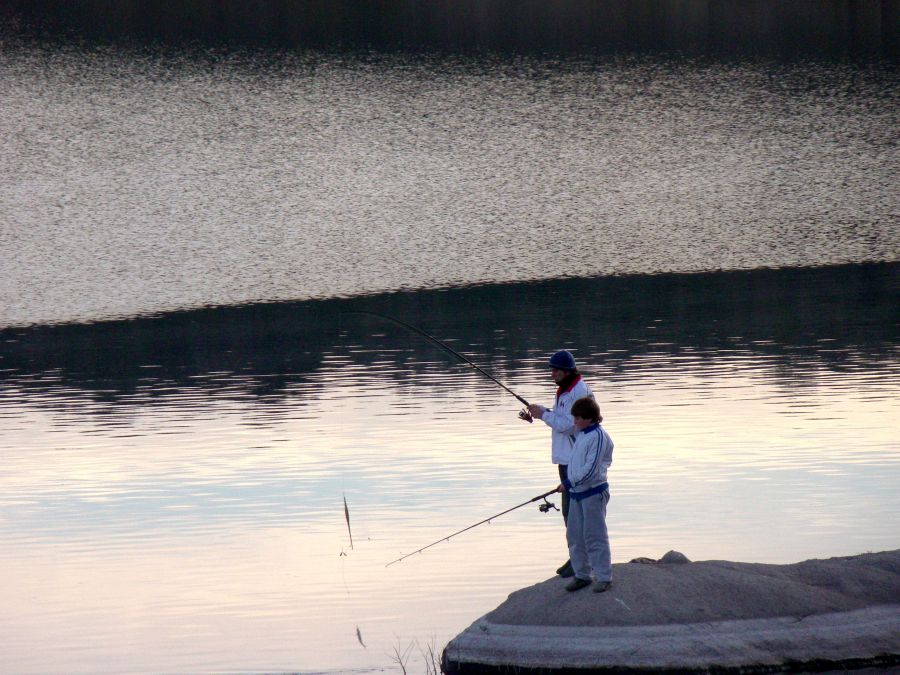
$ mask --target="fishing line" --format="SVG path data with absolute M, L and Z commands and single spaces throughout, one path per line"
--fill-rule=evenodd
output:
M 350 549 L 353 550 L 352 532 L 350 528 L 349 510 L 344 489 L 345 481 L 344 473 L 342 472 L 341 477 L 341 481 L 343 505 L 345 518 L 350 539 Z M 341 572 L 342 582 L 347 596 L 351 595 L 346 581 L 345 566 L 348 555 L 342 545 L 339 557 L 341 561 Z M 341 348 L 342 353 L 345 349 L 344 338 L 344 330 L 340 316 L 338 319 L 338 328 L 340 336 Z M 341 414 L 339 423 L 342 433 L 344 428 L 344 416 Z M 359 630 L 357 626 L 357 634 Z
M 356 310 L 344 313 L 349 314 L 354 314 L 367 315 L 379 318 L 393 322 L 423 337 L 432 343 L 451 354 L 473 368 L 512 395 L 527 408 L 529 406 L 529 402 L 491 374 L 473 362 L 465 356 L 453 349 L 443 342 L 419 328 L 406 322 L 391 316 L 371 311 Z M 519 415 L 531 422 L 530 416 L 524 416 L 528 413 L 525 411 Z

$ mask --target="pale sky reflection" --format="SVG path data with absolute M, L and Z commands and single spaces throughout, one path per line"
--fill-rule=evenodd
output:
M 539 513 L 532 504 L 388 568 L 385 563 L 553 487 L 557 476 L 549 463 L 548 431 L 516 420 L 517 403 L 501 391 L 456 370 L 396 386 L 369 376 L 357 380 L 338 371 L 321 377 L 319 397 L 306 398 L 295 416 L 291 396 L 281 398 L 279 414 L 253 426 L 255 403 L 207 398 L 184 402 L 177 435 L 164 434 L 175 400 L 104 410 L 94 419 L 87 404 L 52 411 L 4 396 L 1 406 L 9 423 L 0 434 L 7 465 L 0 477 L 0 534 L 7 543 L 0 555 L 6 612 L 0 612 L 0 631 L 9 638 L 2 658 L 5 669 L 32 673 L 65 663 L 67 672 L 118 671 L 123 663 L 138 671 L 171 670 L 167 654 L 179 653 L 178 670 L 302 670 L 340 661 L 345 668 L 378 669 L 397 640 L 437 640 L 438 646 L 516 588 L 544 580 L 565 556 L 560 515 Z M 807 370 L 805 386 L 793 388 L 772 377 L 766 364 L 731 357 L 714 363 L 626 378 L 594 368 L 592 380 L 616 446 L 609 521 L 616 563 L 678 549 L 694 559 L 723 558 L 777 563 L 894 547 L 900 514 L 900 450 L 894 441 L 900 389 L 895 378 Z M 528 398 L 549 402 L 553 388 L 537 368 L 522 386 Z M 347 495 L 355 546 L 351 551 L 341 502 Z M 356 643 L 357 625 L 369 648 Z

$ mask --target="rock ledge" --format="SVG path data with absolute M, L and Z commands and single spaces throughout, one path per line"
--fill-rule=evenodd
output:
M 600 595 L 587 589 L 571 593 L 564 590 L 565 580 L 556 577 L 514 593 L 500 606 L 474 623 L 446 646 L 443 656 L 444 672 L 453 674 L 501 672 L 560 674 L 582 672 L 780 672 L 900 666 L 900 550 L 824 560 L 811 560 L 786 566 L 718 561 L 643 564 L 627 563 L 613 565 L 614 588 Z

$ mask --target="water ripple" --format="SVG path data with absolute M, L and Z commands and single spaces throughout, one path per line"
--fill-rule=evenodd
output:
M 555 277 L 813 265 L 894 260 L 900 247 L 897 205 L 898 79 L 893 70 L 838 64 L 727 63 L 698 60 L 668 61 L 648 57 L 564 60 L 265 54 L 228 55 L 124 52 L 112 48 L 79 54 L 17 49 L 10 44 L 0 64 L 3 204 L 0 326 L 128 316 L 184 307 L 352 295 L 388 290 Z M 589 255 L 568 256 L 573 240 Z

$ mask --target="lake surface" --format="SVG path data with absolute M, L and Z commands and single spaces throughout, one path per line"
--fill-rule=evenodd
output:
M 0 62 L 0 130 L 3 134 L 2 191 L 4 268 L 0 281 L 0 325 L 103 319 L 198 306 L 355 295 L 390 290 L 574 276 L 743 269 L 895 260 L 900 246 L 897 181 L 900 73 L 889 65 L 812 62 L 670 60 L 633 56 L 555 59 L 270 52 L 160 51 L 118 48 L 36 47 L 11 43 Z
M 518 421 L 516 399 L 421 337 L 362 310 L 400 318 L 442 339 L 531 401 L 552 402 L 546 357 L 561 346 L 572 349 L 595 392 L 616 446 L 609 520 L 615 563 L 677 549 L 691 558 L 781 562 L 897 548 L 900 514 L 898 310 L 898 73 L 882 62 L 732 60 L 646 56 L 563 57 L 200 50 L 45 44 L 4 36 L 0 53 L 0 454 L 0 635 L 0 670 L 12 672 L 399 672 L 398 653 L 416 673 L 449 639 L 516 589 L 545 580 L 565 558 L 562 518 L 529 505 L 388 568 L 393 559 L 555 487 L 547 428 Z

